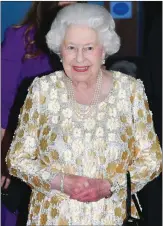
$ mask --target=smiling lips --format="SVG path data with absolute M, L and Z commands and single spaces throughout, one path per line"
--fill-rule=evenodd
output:
M 86 72 L 88 70 L 89 66 L 81 66 L 83 67 L 79 66 L 73 66 L 73 69 L 78 72 Z

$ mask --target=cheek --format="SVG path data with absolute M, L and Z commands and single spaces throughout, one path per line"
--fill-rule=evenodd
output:
M 95 50 L 92 56 L 92 60 L 93 58 L 95 62 L 99 62 L 100 65 L 102 59 L 103 51 L 100 47 L 98 50 L 97 48 L 96 52 Z
M 64 50 L 62 53 L 62 59 L 63 67 L 65 68 L 66 67 L 67 68 L 71 63 L 71 56 L 69 56 Z
M 62 61 L 63 67 L 67 75 L 70 73 L 71 69 L 71 67 L 72 57 L 68 54 L 64 52 L 62 52 Z
M 61 53 L 62 57 L 62 58 L 65 62 L 66 61 L 70 58 L 69 57 L 66 51 L 62 51 L 62 55 Z
M 74 59 L 74 58 L 73 54 L 69 54 L 65 52 L 63 52 L 62 57 L 62 59 L 63 63 L 68 64 L 70 64 L 71 66 L 71 64 Z

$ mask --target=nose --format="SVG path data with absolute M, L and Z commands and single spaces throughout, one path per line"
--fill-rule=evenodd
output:
M 82 49 L 78 49 L 76 55 L 76 61 L 79 63 L 83 62 L 84 58 L 83 49 L 81 48 Z

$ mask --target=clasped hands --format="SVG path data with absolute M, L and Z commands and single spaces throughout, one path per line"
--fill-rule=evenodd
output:
M 80 176 L 72 175 L 65 175 L 64 184 L 64 190 L 65 194 L 69 195 L 71 200 L 72 199 L 77 200 L 81 202 L 94 202 L 106 197 L 110 197 L 111 195 L 111 187 L 109 181 L 104 179 L 97 179 Z

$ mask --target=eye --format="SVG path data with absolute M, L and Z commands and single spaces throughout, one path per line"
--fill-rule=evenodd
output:
M 86 48 L 89 50 L 93 50 L 93 47 L 90 46 Z
M 89 47 L 85 47 L 84 50 L 87 51 L 92 51 L 94 48 L 91 46 L 87 46 Z
M 74 50 L 76 48 L 73 46 L 68 46 L 67 49 L 70 50 Z

